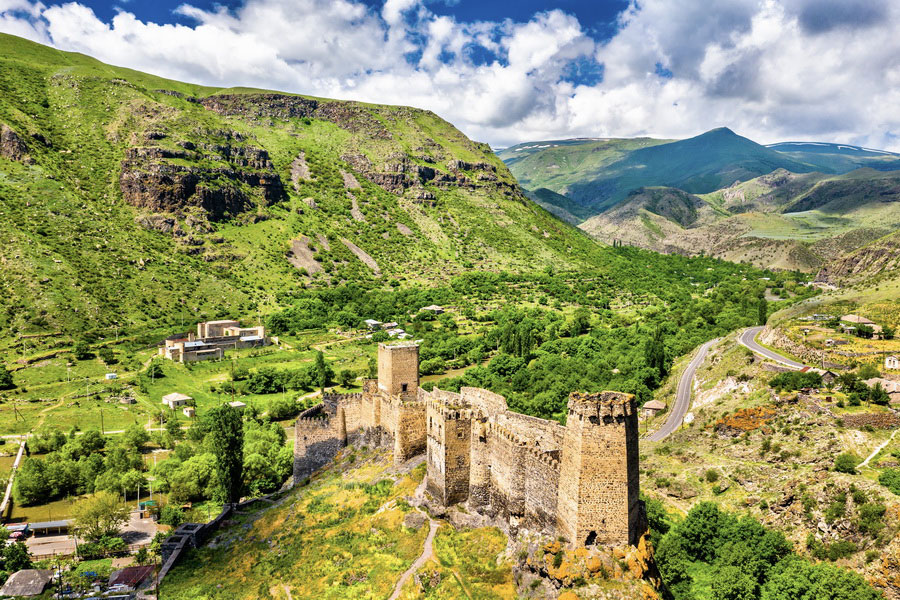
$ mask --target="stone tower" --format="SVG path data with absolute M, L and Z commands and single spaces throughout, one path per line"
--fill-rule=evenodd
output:
M 637 409 L 632 395 L 615 392 L 604 392 L 597 394 L 572 393 L 569 398 L 566 428 L 562 445 L 557 507 L 557 525 L 559 532 L 573 546 L 596 544 L 620 545 L 636 543 L 643 532 L 638 531 L 641 520 L 639 498 L 639 465 Z
M 415 394 L 419 385 L 418 362 L 419 349 L 417 344 L 411 343 L 393 345 L 379 344 L 378 355 L 378 389 L 384 393 L 393 396 L 411 394 Z

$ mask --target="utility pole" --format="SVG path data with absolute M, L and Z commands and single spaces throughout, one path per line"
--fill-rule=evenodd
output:
M 100 411 L 101 429 L 101 435 L 105 435 L 105 428 L 104 426 L 103 411 L 101 407 L 99 410 Z

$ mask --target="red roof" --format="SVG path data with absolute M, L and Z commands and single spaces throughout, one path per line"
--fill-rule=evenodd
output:
M 138 566 L 126 567 L 113 572 L 110 577 L 109 584 L 110 586 L 119 584 L 123 584 L 131 588 L 135 588 L 149 576 L 154 572 L 154 565 L 148 565 L 146 566 Z

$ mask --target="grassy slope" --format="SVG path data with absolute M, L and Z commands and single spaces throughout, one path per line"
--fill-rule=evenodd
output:
M 333 466 L 322 470 L 308 485 L 291 490 L 281 504 L 252 517 L 244 517 L 220 534 L 219 547 L 196 550 L 174 569 L 162 585 L 163 596 L 176 600 L 323 598 L 386 598 L 406 568 L 420 555 L 429 528 L 427 523 L 415 531 L 401 525 L 410 505 L 397 501 L 411 494 L 424 475 L 424 464 L 409 473 L 392 473 L 389 454 L 346 450 Z M 435 558 L 445 573 L 436 598 L 466 598 L 474 594 L 481 598 L 515 598 L 511 564 L 502 556 L 507 537 L 495 529 L 476 529 L 459 534 L 444 524 L 434 541 Z M 389 492 L 379 494 L 364 487 L 387 478 L 395 482 Z
M 386 277 L 423 282 L 472 268 L 530 270 L 550 264 L 560 268 L 599 267 L 608 259 L 594 242 L 519 195 L 508 196 L 486 189 L 434 189 L 434 206 L 395 197 L 356 175 L 363 188 L 355 191 L 365 221 L 353 220 L 340 172 L 352 170 L 340 156 L 360 153 L 383 165 L 392 152 L 408 153 L 427 144 L 437 158 L 436 169 L 446 172 L 451 159 L 495 164 L 499 181 L 513 184 L 513 178 L 492 153 L 431 113 L 408 108 L 355 104 L 371 124 L 385 127 L 391 139 L 374 138 L 367 130 L 349 131 L 332 122 L 225 117 L 159 89 L 196 97 L 225 92 L 252 95 L 256 90 L 216 90 L 106 65 L 82 55 L 61 52 L 4 34 L 0 38 L 0 118 L 26 142 L 32 165 L 0 158 L 0 211 L 7 225 L 0 234 L 0 281 L 5 295 L 0 311 L 0 328 L 20 332 L 65 330 L 73 332 L 92 327 L 173 327 L 182 304 L 198 318 L 263 312 L 302 286 L 336 280 L 376 281 L 373 273 L 339 241 L 346 237 L 373 257 Z M 176 141 L 216 141 L 223 130 L 241 133 L 249 145 L 266 148 L 287 190 L 286 201 L 259 210 L 268 220 L 242 224 L 235 221 L 216 224 L 211 233 L 190 232 L 203 243 L 201 253 L 189 256 L 169 235 L 146 230 L 134 222 L 141 212 L 123 202 L 117 178 L 126 147 L 137 145 L 173 146 Z M 294 238 L 324 234 L 332 249 L 316 248 L 331 274 L 314 279 L 303 275 L 284 258 Z M 290 162 L 304 150 L 313 178 L 294 190 L 290 183 Z M 313 197 L 320 208 L 297 213 L 305 197 Z M 167 138 L 148 145 L 145 132 L 163 131 Z M 397 224 L 406 225 L 414 234 L 403 236 Z

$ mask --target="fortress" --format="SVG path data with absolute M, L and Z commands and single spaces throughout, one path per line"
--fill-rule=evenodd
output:
M 417 344 L 378 345 L 378 379 L 365 381 L 362 394 L 325 394 L 322 403 L 301 413 L 295 427 L 294 481 L 298 483 L 332 460 L 341 448 L 349 444 L 392 447 L 396 465 L 424 452 L 427 464 L 426 489 L 433 498 L 445 506 L 465 503 L 470 510 L 495 518 L 509 530 L 525 528 L 565 538 L 571 546 L 636 544 L 645 528 L 639 493 L 638 414 L 632 395 L 615 392 L 570 394 L 566 426 L 509 411 L 504 397 L 480 388 L 462 388 L 459 393 L 419 388 Z

